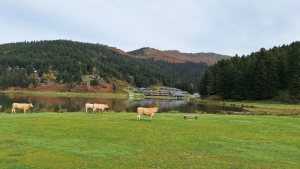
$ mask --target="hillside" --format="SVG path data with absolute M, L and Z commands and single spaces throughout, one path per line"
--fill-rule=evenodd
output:
M 230 56 L 213 53 L 202 53 L 204 52 L 198 53 L 182 53 L 176 50 L 167 50 L 169 51 L 164 51 L 164 53 L 172 57 L 176 58 L 180 60 L 187 61 L 195 62 L 196 63 L 203 62 L 209 64 L 207 65 L 212 65 L 216 63 L 219 60 L 225 59 L 229 59 L 231 58 Z
M 29 75 L 33 74 L 34 68 L 38 71 L 36 72 L 40 77 L 44 74 L 54 74 L 54 79 L 59 80 L 63 78 L 66 83 L 71 83 L 77 81 L 82 81 L 81 76 L 94 73 L 102 78 L 110 84 L 115 79 L 127 82 L 138 87 L 147 87 L 158 83 L 162 83 L 167 86 L 176 87 L 188 91 L 197 91 L 200 80 L 208 66 L 201 63 L 186 63 L 181 61 L 176 64 L 170 62 L 158 60 L 147 60 L 133 57 L 121 50 L 104 45 L 78 42 L 63 40 L 55 40 L 53 41 L 38 41 L 13 43 L 0 45 L 0 85 L 2 89 L 6 89 L 11 86 L 28 87 L 29 83 L 34 83 L 35 79 Z M 12 70 L 6 70 L 10 67 Z
M 171 63 L 183 63 L 187 61 L 198 63 L 202 62 L 205 63 L 209 65 L 213 65 L 215 63 L 219 60 L 226 59 L 230 59 L 231 57 L 229 56 L 212 53 L 194 53 L 196 54 L 190 53 L 182 53 L 176 50 L 171 50 L 161 51 L 156 49 L 150 48 L 142 48 L 140 49 L 128 52 L 127 53 L 137 58 L 149 59 L 156 60 L 162 60 Z

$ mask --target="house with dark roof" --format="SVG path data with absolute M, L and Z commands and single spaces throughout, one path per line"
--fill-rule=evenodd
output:
M 180 92 L 174 92 L 170 95 L 173 97 L 185 97 L 185 95 Z
M 41 78 L 36 78 L 36 82 L 38 83 L 41 83 Z

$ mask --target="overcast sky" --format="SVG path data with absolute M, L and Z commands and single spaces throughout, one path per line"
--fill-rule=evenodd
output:
M 300 0 L 61 0 L 0 0 L 0 44 L 25 41 L 65 39 L 82 42 L 98 43 L 118 48 L 127 52 L 144 47 L 149 47 L 161 50 L 177 50 L 187 53 L 212 52 L 228 55 L 246 55 L 259 50 L 263 47 L 267 49 L 300 40 Z

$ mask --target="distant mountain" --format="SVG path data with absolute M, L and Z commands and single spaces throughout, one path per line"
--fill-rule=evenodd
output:
M 127 53 L 137 58 L 148 59 L 156 60 L 160 60 L 165 61 L 171 63 L 185 63 L 185 61 L 174 57 L 162 51 L 156 49 L 150 48 L 140 48 L 142 49 L 135 50 Z
M 182 53 L 177 50 L 170 50 L 162 51 L 155 49 L 147 47 L 136 50 L 128 52 L 127 53 L 137 58 L 149 59 L 158 60 L 162 60 L 171 63 L 183 63 L 187 61 L 198 63 L 202 62 L 211 65 L 215 63 L 219 60 L 226 59 L 230 59 L 231 57 L 227 55 L 223 55 L 214 53 L 202 53 L 204 52 L 198 53 Z

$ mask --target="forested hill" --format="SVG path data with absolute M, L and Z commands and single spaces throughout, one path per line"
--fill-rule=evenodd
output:
M 300 42 L 294 42 L 289 45 L 284 45 L 267 50 L 262 47 L 258 52 L 254 52 L 246 56 L 236 56 L 228 60 L 222 60 L 217 62 L 217 64 L 210 66 L 206 72 L 200 85 L 200 93 L 204 95 L 218 95 L 225 99 L 233 99 L 237 100 L 250 99 L 268 99 L 277 95 L 279 90 L 284 89 L 288 89 L 291 95 L 296 96 L 300 99 Z
M 127 53 L 131 55 L 139 58 L 157 60 L 161 60 L 166 61 L 172 63 L 183 63 L 187 61 L 189 62 L 200 63 L 202 62 L 211 65 L 215 64 L 218 60 L 226 59 L 230 59 L 231 57 L 230 56 L 213 53 L 182 53 L 176 50 L 168 50 L 162 51 L 155 49 L 147 47 L 128 52 Z
M 120 50 L 99 44 L 84 43 L 65 40 L 56 40 L 52 41 L 48 41 L 20 42 L 0 45 L 0 70 L 1 82 L 0 86 L 4 89 L 10 86 L 22 86 L 26 87 L 30 81 L 29 76 L 35 68 L 40 76 L 44 73 L 50 73 L 50 70 L 59 70 L 59 77 L 67 77 L 67 82 L 78 81 L 82 80 L 80 76 L 93 73 L 99 75 L 106 80 L 108 78 L 112 79 L 116 78 L 120 80 L 125 80 L 130 83 L 139 87 L 147 87 L 153 84 L 162 83 L 167 86 L 171 86 L 180 88 L 189 91 L 197 90 L 199 85 L 200 80 L 208 66 L 202 63 L 192 63 L 174 64 L 161 61 L 157 61 L 151 60 L 147 61 L 128 56 L 128 54 L 120 52 Z M 12 68 L 12 71 L 7 71 L 8 66 Z M 17 66 L 25 69 L 16 69 Z M 20 79 L 17 82 L 17 77 Z

